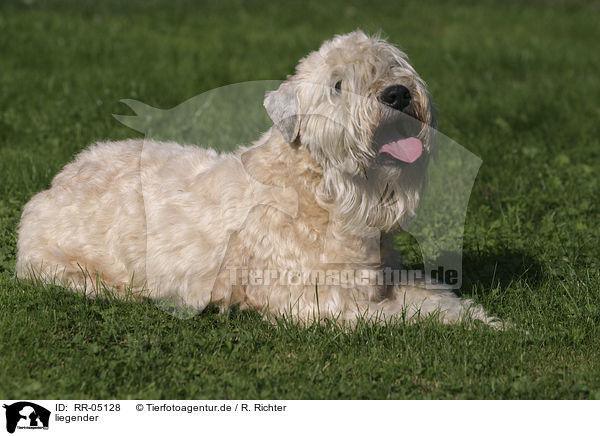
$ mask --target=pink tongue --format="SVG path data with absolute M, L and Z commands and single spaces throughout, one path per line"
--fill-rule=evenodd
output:
M 417 138 L 412 137 L 388 143 L 382 146 L 378 153 L 387 153 L 396 159 L 404 162 L 411 163 L 417 160 L 422 155 L 422 142 Z

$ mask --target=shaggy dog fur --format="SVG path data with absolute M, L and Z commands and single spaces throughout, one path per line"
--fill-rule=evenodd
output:
M 210 303 L 226 307 L 238 305 L 304 321 L 325 317 L 352 323 L 361 317 L 381 319 L 398 318 L 413 320 L 433 314 L 445 322 L 456 322 L 468 316 L 493 324 L 482 308 L 446 290 L 428 290 L 424 286 L 359 283 L 350 287 L 335 283 L 257 283 L 232 280 L 231 272 L 239 268 L 262 271 L 317 271 L 362 269 L 375 274 L 383 265 L 373 263 L 373 230 L 391 232 L 415 214 L 432 146 L 426 126 L 435 126 L 426 86 L 399 49 L 381 39 L 358 31 L 329 40 L 300 62 L 295 73 L 276 90 L 267 94 L 264 104 L 275 125 L 252 145 L 229 155 L 190 146 L 144 140 L 98 143 L 83 151 L 54 178 L 51 188 L 34 196 L 25 207 L 19 229 L 17 275 L 22 278 L 33 275 L 47 281 L 57 280 L 85 293 L 91 282 L 100 281 L 118 289 L 130 286 L 158 299 L 175 298 L 200 311 Z M 423 124 L 418 134 L 423 153 L 413 162 L 388 162 L 374 143 L 379 127 L 409 115 Z M 401 110 L 380 102 L 385 89 L 402 84 L 410 94 L 410 103 Z M 297 204 L 297 213 L 293 217 L 284 211 Z M 281 187 L 275 197 L 265 186 Z

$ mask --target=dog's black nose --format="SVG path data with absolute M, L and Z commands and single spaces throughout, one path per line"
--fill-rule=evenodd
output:
M 385 89 L 381 94 L 380 99 L 384 104 L 393 108 L 397 110 L 401 111 L 409 105 L 412 97 L 409 90 L 405 86 L 399 85 L 394 85 Z

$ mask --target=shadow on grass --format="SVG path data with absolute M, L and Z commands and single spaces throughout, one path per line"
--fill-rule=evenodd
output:
M 526 254 L 516 251 L 507 250 L 497 253 L 463 252 L 463 278 L 461 291 L 468 293 L 470 289 L 478 288 L 485 294 L 498 287 L 503 288 L 507 287 L 512 283 L 519 281 L 523 281 L 533 286 L 541 282 L 543 275 L 541 264 L 536 260 Z
M 462 284 L 457 293 L 469 295 L 476 289 L 481 290 L 483 294 L 487 294 L 493 289 L 499 287 L 503 289 L 512 283 L 520 281 L 525 282 L 532 286 L 539 284 L 544 276 L 541 264 L 535 259 L 524 252 L 508 249 L 500 249 L 493 251 L 466 250 L 462 252 L 462 258 L 458 262 L 462 267 Z M 411 269 L 424 271 L 424 266 L 422 252 L 417 240 L 407 232 L 401 232 L 393 236 L 393 247 L 388 247 L 382 244 L 382 258 L 386 266 L 396 268 Z

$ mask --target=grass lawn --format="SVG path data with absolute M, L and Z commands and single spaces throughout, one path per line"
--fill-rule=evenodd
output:
M 318 2 L 144 1 L 120 2 L 8 0 L 0 3 L 0 375 L 0 398 L 284 398 L 288 399 L 513 398 L 600 398 L 600 88 L 598 51 L 600 11 L 597 3 L 489 1 Z M 264 323 L 257 313 L 235 311 L 224 315 L 213 309 L 186 321 L 171 316 L 151 303 L 92 301 L 53 286 L 45 288 L 15 281 L 16 228 L 23 205 L 33 194 L 48 187 L 52 177 L 80 150 L 92 141 L 141 136 L 113 119 L 112 113 L 130 113 L 118 100 L 129 97 L 165 109 L 215 87 L 248 80 L 285 79 L 301 57 L 332 36 L 358 27 L 370 32 L 380 29 L 405 50 L 428 85 L 439 110 L 439 129 L 483 159 L 469 204 L 465 230 L 463 294 L 474 298 L 496 315 L 512 321 L 517 327 L 505 332 L 426 323 L 418 326 L 362 326 L 352 333 L 326 327 L 280 328 Z

